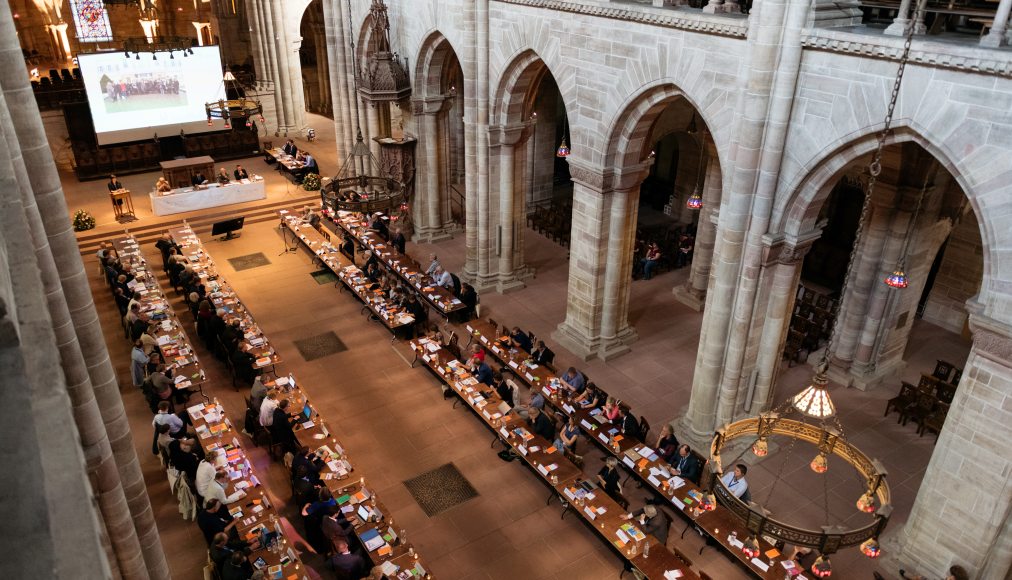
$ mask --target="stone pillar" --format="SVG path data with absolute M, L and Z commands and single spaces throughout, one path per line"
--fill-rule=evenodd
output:
M 830 354 L 829 378 L 838 384 L 849 385 L 851 381 L 848 373 L 856 352 L 857 344 L 868 310 L 868 300 L 876 285 L 882 282 L 879 275 L 882 252 L 889 234 L 895 212 L 895 187 L 880 180 L 876 185 L 868 212 L 866 226 L 861 239 L 855 240 L 858 251 L 845 295 L 840 297 L 841 302 L 835 323 L 838 327 L 834 350 Z
M 274 19 L 272 13 L 272 6 L 269 0 L 252 0 L 258 3 L 259 8 L 258 13 L 262 23 L 261 31 L 263 32 L 262 41 L 267 53 L 268 72 L 264 77 L 270 84 L 268 85 L 273 92 L 275 105 L 276 125 L 275 135 L 287 135 L 288 119 L 290 117 L 285 108 L 286 99 L 283 92 L 281 79 L 278 48 L 274 28 Z
M 709 281 L 717 230 L 722 183 L 720 163 L 715 154 L 711 152 L 708 156 L 703 187 L 703 204 L 697 224 L 697 229 L 689 278 L 684 285 L 676 286 L 673 291 L 678 301 L 697 311 L 702 311 L 706 298 L 706 292 Z
M 730 149 L 736 152 L 727 190 L 726 200 L 722 199 L 721 218 L 714 251 L 713 270 L 715 278 L 704 316 L 691 395 L 680 436 L 696 446 L 708 444 L 717 425 L 717 396 L 723 392 L 738 393 L 752 318 L 758 281 L 756 273 L 763 251 L 762 238 L 768 231 L 776 188 L 801 61 L 801 33 L 809 11 L 808 0 L 765 0 L 750 17 L 748 40 L 753 49 L 749 51 L 743 91 L 739 93 L 732 133 L 737 136 Z M 753 116 L 745 112 L 762 110 L 769 114 Z
M 1010 14 L 1012 14 L 1012 0 L 1000 0 L 990 32 L 980 40 L 980 46 L 995 48 L 1007 45 L 1008 43 L 1006 36 Z
M 257 87 L 259 87 L 261 81 L 267 74 L 268 67 L 266 63 L 264 54 L 265 48 L 262 38 L 261 24 L 259 18 L 259 11 L 257 0 L 245 0 L 245 4 L 246 20 L 249 28 L 250 44 L 253 60 Z M 331 0 L 327 0 L 324 4 L 329 4 Z
M 801 274 L 803 260 L 815 240 L 821 235 L 821 231 L 814 231 L 797 237 L 771 236 L 765 239 L 767 251 L 763 261 L 762 288 L 760 294 L 766 307 L 758 309 L 756 324 L 762 330 L 759 338 L 750 344 L 748 359 L 755 360 L 754 373 L 755 386 L 749 399 L 743 391 L 737 399 L 742 401 L 741 414 L 753 415 L 771 409 L 777 402 L 774 398 L 774 392 Z M 739 418 L 733 410 L 718 411 L 718 416 L 730 414 L 731 418 Z
M 925 34 L 926 30 L 923 21 L 923 10 L 916 14 L 911 14 L 911 10 L 916 11 L 916 6 L 911 8 L 911 0 L 901 0 L 897 15 L 893 22 L 884 30 L 885 34 L 900 36 L 905 36 L 907 32 L 907 27 L 913 19 L 917 21 L 914 24 L 914 33 L 920 35 Z
M 464 141 L 465 215 L 465 253 L 464 278 L 476 287 L 479 274 L 479 201 L 477 187 L 477 151 L 478 131 L 477 84 L 481 82 L 477 77 L 478 68 L 477 63 L 478 54 L 477 45 L 477 2 L 465 2 L 462 11 L 466 49 L 459 59 L 464 79 L 475 79 L 463 82 L 461 89 L 464 99 L 464 121 L 465 137 Z
M 434 242 L 452 238 L 453 225 L 446 217 L 449 213 L 448 189 L 450 178 L 448 161 L 444 156 L 447 150 L 445 134 L 446 128 L 441 126 L 444 113 L 454 101 L 443 96 L 412 99 L 413 114 L 420 128 L 422 148 L 422 173 L 414 202 L 415 240 L 421 242 Z
M 1012 325 L 987 316 L 981 303 L 969 302 L 970 326 L 973 332 L 973 345 L 960 382 L 906 524 L 896 542 L 897 558 L 903 567 L 929 576 L 944 577 L 950 564 L 960 564 L 967 568 L 973 578 L 1004 578 L 1012 565 L 1012 539 L 1008 519 L 1012 504 L 1012 488 L 1007 484 L 1012 462 L 1008 449 L 1012 431 Z
M 10 11 L 0 6 L 0 80 L 25 164 L 33 169 L 28 175 L 53 257 L 60 266 L 60 284 L 70 315 L 70 322 L 77 337 L 111 446 L 119 475 L 148 574 L 153 578 L 169 578 L 168 569 L 158 534 L 115 376 L 95 310 L 76 238 L 70 227 L 70 221 L 58 174 L 46 138 L 32 91 L 24 72 L 23 58 L 16 37 Z M 127 534 L 126 530 L 110 528 L 109 533 Z
M 586 361 L 595 357 L 612 358 L 628 351 L 627 345 L 636 339 L 635 331 L 628 325 L 628 302 L 639 185 L 646 175 L 649 165 L 634 166 L 619 174 L 590 167 L 571 157 L 569 163 L 574 185 L 573 216 L 566 318 L 552 334 L 553 339 Z
M 598 352 L 599 357 L 606 361 L 631 351 L 629 345 L 637 340 L 638 335 L 628 322 L 629 295 L 632 281 L 632 263 L 636 234 L 640 178 L 633 186 L 622 189 L 617 189 L 611 193 L 607 260 L 605 274 L 601 329 L 601 342 Z
M 475 80 L 471 85 L 475 87 L 476 110 L 475 128 L 476 132 L 475 163 L 479 219 L 478 244 L 478 276 L 474 285 L 478 290 L 489 288 L 496 282 L 492 276 L 491 253 L 493 240 L 491 235 L 490 220 L 491 211 L 489 173 L 489 92 L 490 88 L 489 61 L 489 0 L 475 0 Z
M 496 291 L 504 293 L 525 287 L 523 280 L 529 275 L 525 270 L 523 263 L 523 249 L 518 242 L 518 230 L 525 227 L 523 188 L 518 188 L 515 178 L 517 172 L 516 161 L 517 144 L 533 129 L 531 122 L 519 125 L 490 127 L 490 151 L 498 149 L 497 161 L 498 173 L 498 225 L 494 235 L 496 240 L 495 245 L 498 262 L 494 269 L 497 277 Z M 490 274 L 493 269 L 490 265 Z
M 353 93 L 348 82 L 347 40 L 345 32 L 344 3 L 339 0 L 323 0 L 325 28 L 327 35 L 327 46 L 330 84 L 333 103 L 334 121 L 336 125 L 335 135 L 339 162 L 343 163 L 355 139 L 355 125 Z M 335 175 L 340 167 L 334 170 Z
M 737 1 L 731 0 L 708 0 L 708 2 L 702 9 L 703 13 L 715 14 L 724 13 L 740 13 L 740 7 Z

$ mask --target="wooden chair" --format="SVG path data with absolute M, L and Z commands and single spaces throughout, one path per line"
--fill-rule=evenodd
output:
M 488 318 L 488 322 L 493 328 L 495 336 L 490 338 L 490 340 L 494 340 L 494 339 L 498 338 L 500 331 L 500 327 L 498 323 L 492 318 Z
M 582 455 L 579 455 L 567 449 L 563 449 L 564 456 L 582 470 L 584 465 L 584 459 Z
M 698 574 L 700 578 L 700 580 L 712 580 L 712 578 L 704 572 L 699 570 Z
M 899 394 L 888 401 L 884 416 L 888 416 L 890 412 L 895 411 L 900 414 L 900 418 L 897 422 L 902 422 L 904 414 L 908 408 L 916 402 L 917 394 L 917 388 L 913 385 L 903 380 Z
M 957 368 L 953 374 L 951 381 L 950 381 L 953 386 L 958 386 L 960 380 L 964 369 L 959 369 Z
M 458 359 L 458 360 L 462 358 L 461 351 L 459 345 L 459 340 L 458 336 L 455 332 L 451 332 L 446 349 Z
M 950 376 L 955 368 L 952 364 L 942 360 L 936 360 L 936 366 L 932 374 L 932 376 L 944 382 L 948 381 Z
M 951 404 L 956 391 L 957 386 L 947 383 L 937 383 L 935 393 L 936 397 L 939 401 L 947 404 Z
M 918 431 L 919 436 L 923 436 L 926 431 L 930 431 L 936 434 L 936 441 L 942 427 L 943 427 L 950 405 L 945 402 L 939 401 L 932 412 L 926 416 L 920 419 Z
M 641 415 L 639 419 L 640 438 L 644 442 L 648 440 L 648 434 L 650 430 L 650 426 L 649 423 L 645 417 Z
M 918 392 L 923 393 L 932 393 L 934 392 L 939 381 L 933 376 L 931 376 L 923 373 L 917 387 Z
M 905 427 L 909 419 L 913 419 L 916 424 L 920 427 L 927 418 L 934 410 L 937 400 L 933 392 L 929 393 L 919 392 L 915 404 L 908 408 L 907 412 L 902 415 L 902 423 Z

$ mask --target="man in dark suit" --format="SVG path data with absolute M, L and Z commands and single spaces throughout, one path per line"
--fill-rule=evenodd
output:
M 249 580 L 253 575 L 254 571 L 252 565 L 246 557 L 243 552 L 237 551 L 231 554 L 220 573 L 221 580 Z
M 294 143 L 292 139 L 289 139 L 283 147 L 283 152 L 288 155 L 295 156 L 298 154 L 298 147 Z
M 339 541 L 336 544 L 335 554 L 329 561 L 330 565 L 336 570 L 343 572 L 346 576 L 352 580 L 358 580 L 364 576 L 364 571 L 365 565 L 361 556 L 350 552 L 347 541 Z
M 181 472 L 186 473 L 189 477 L 191 482 L 195 482 L 197 468 L 204 455 L 202 448 L 196 445 L 192 438 L 185 437 L 171 441 L 168 447 L 170 461 L 175 468 Z
M 637 523 L 641 528 L 644 533 L 652 535 L 662 544 L 666 544 L 668 537 L 668 532 L 670 524 L 667 516 L 653 505 L 647 505 L 642 508 L 629 514 L 621 516 L 622 519 L 629 520 L 635 519 Z
M 199 171 L 191 177 L 191 185 L 196 186 L 202 184 L 207 181 L 206 177 L 202 174 L 203 173 Z
M 551 365 L 554 361 L 555 353 L 546 346 L 544 342 L 539 340 L 535 349 L 531 352 L 531 356 L 536 364 L 541 365 Z
M 115 175 L 111 175 L 107 186 L 110 192 L 113 192 L 124 188 L 122 184 Z
M 532 407 L 529 412 L 529 416 L 532 424 L 532 431 L 536 434 L 541 436 L 549 442 L 554 442 L 556 435 L 556 431 L 555 426 L 551 419 L 546 415 L 544 411 L 536 407 Z
M 235 180 L 247 179 L 249 178 L 248 173 L 241 165 L 236 165 L 236 168 L 233 173 Z
M 688 445 L 684 444 L 679 449 L 679 455 L 675 464 L 675 474 L 687 480 L 697 483 L 701 474 L 701 466 Z
M 287 411 L 290 405 L 290 401 L 284 398 L 273 412 L 273 421 L 270 428 L 273 441 L 276 444 L 282 444 L 285 449 L 293 451 L 297 449 L 295 436 L 292 427 L 295 420 Z
M 642 436 L 639 423 L 631 411 L 624 407 L 621 412 L 622 414 L 619 424 L 622 432 L 626 438 L 640 440 Z

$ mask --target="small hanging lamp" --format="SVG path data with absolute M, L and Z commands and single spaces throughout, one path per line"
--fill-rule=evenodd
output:
M 810 464 L 810 468 L 816 473 L 820 474 L 825 473 L 828 469 L 828 465 L 827 458 L 825 454 L 820 452 L 812 461 Z
M 885 284 L 893 288 L 900 289 L 908 288 L 909 282 L 908 278 L 901 264 L 897 269 L 884 279 Z
M 757 540 L 754 535 L 744 541 L 741 550 L 744 555 L 749 559 L 757 557 L 760 553 L 760 548 Z
M 752 452 L 758 457 L 764 457 L 768 455 L 768 443 L 765 437 L 760 437 L 752 446 Z
M 565 136 L 563 136 L 562 140 L 556 152 L 556 156 L 560 158 L 567 158 L 570 154 L 570 149 L 567 143 Z
M 831 576 L 832 570 L 829 558 L 821 555 L 815 560 L 811 568 L 812 574 L 820 578 L 826 578 Z
M 860 549 L 863 554 L 869 558 L 873 559 L 878 557 L 881 553 L 881 547 L 875 538 L 871 538 L 860 544 Z
M 691 210 L 700 210 L 703 205 L 703 201 L 701 195 L 699 186 L 697 185 L 688 199 L 686 203 L 686 207 Z
M 870 492 L 866 492 L 856 501 L 856 506 L 859 511 L 867 513 L 874 513 L 878 508 L 877 501 L 874 494 Z

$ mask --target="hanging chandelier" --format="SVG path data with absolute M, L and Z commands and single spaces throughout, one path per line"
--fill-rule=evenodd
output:
M 214 119 L 223 119 L 225 129 L 231 129 L 231 119 L 235 118 L 243 121 L 248 128 L 253 126 L 253 119 L 259 117 L 259 122 L 264 123 L 263 109 L 260 101 L 245 96 L 245 91 L 238 83 L 236 78 L 228 68 L 224 73 L 222 82 L 225 94 L 228 97 L 230 85 L 233 94 L 238 95 L 234 99 L 221 99 L 217 101 L 205 103 L 205 108 L 208 126 L 212 126 Z

